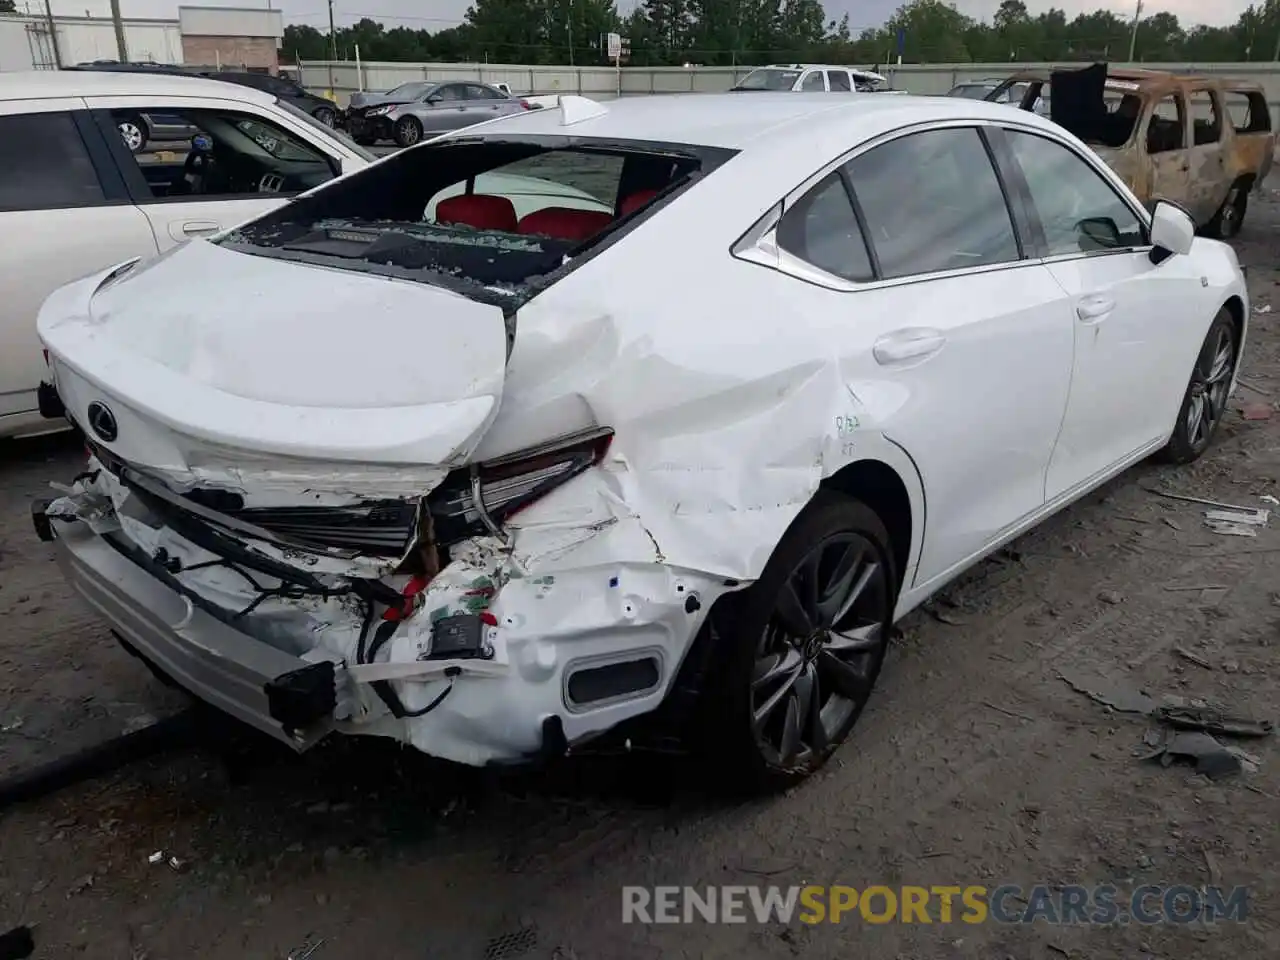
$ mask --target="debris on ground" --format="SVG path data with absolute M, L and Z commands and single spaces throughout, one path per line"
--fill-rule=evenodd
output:
M 1240 773 L 1243 768 L 1241 758 L 1208 734 L 1194 731 L 1184 731 L 1172 734 L 1158 749 L 1147 755 L 1144 759 L 1160 762 L 1163 767 L 1168 767 L 1178 760 L 1192 760 L 1195 764 L 1196 772 L 1215 780 Z
M 1152 697 L 1101 676 L 1068 669 L 1059 671 L 1060 678 L 1075 690 L 1119 712 L 1146 715 L 1169 730 L 1148 730 L 1143 737 L 1144 745 L 1153 749 L 1141 755 L 1143 760 L 1158 760 L 1166 768 L 1179 759 L 1189 759 L 1195 762 L 1196 771 L 1214 780 L 1246 771 L 1255 772 L 1261 763 L 1259 759 L 1237 748 L 1222 744 L 1215 737 L 1259 738 L 1269 736 L 1274 732 L 1274 723 L 1268 721 L 1233 715 L 1200 701 L 1190 706 L 1175 702 L 1160 705 Z M 1174 647 L 1175 654 L 1211 670 L 1211 664 L 1181 647 Z
M 1095 701 L 1123 713 L 1150 715 L 1159 707 L 1157 701 L 1143 693 L 1133 690 L 1099 675 L 1091 675 L 1069 668 L 1059 669 L 1059 677 L 1075 690 Z
M 1266 526 L 1270 511 L 1262 508 L 1253 508 L 1233 507 L 1228 509 L 1210 509 L 1204 512 L 1204 525 L 1218 534 L 1251 537 L 1257 537 L 1257 528 Z
M 1173 652 L 1181 658 L 1196 665 L 1208 670 L 1212 670 L 1213 666 L 1209 661 L 1181 647 L 1174 647 Z
M 1271 304 L 1264 304 L 1255 307 L 1253 311 L 1255 315 L 1262 315 L 1269 314 L 1273 309 Z
M 313 943 L 307 941 L 303 946 L 291 951 L 288 955 L 287 960 L 309 960 L 326 941 L 323 937 Z
M 1270 736 L 1274 731 L 1274 724 L 1270 721 L 1230 715 L 1211 707 L 1163 706 L 1153 714 L 1159 722 L 1174 729 L 1196 731 L 1242 738 L 1260 738 Z
M 1247 421 L 1261 421 L 1270 419 L 1274 411 L 1274 407 L 1267 403 L 1254 402 L 1245 404 L 1241 408 L 1242 418 Z

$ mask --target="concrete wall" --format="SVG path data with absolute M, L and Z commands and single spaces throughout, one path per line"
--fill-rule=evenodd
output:
M 748 67 L 650 68 L 624 68 L 618 76 L 612 67 L 596 66 L 583 67 L 448 63 L 362 63 L 359 72 L 353 61 L 307 62 L 301 76 L 305 85 L 318 90 L 329 89 L 331 68 L 333 90 L 339 104 L 345 104 L 351 93 L 359 89 L 384 90 L 408 80 L 476 80 L 509 83 L 515 92 L 536 95 L 571 93 L 602 99 L 626 95 L 725 91 L 752 68 Z M 910 64 L 879 69 L 891 77 L 895 87 L 917 94 L 943 94 L 960 81 L 1006 76 L 1015 70 L 1049 67 L 1053 64 L 996 63 L 992 64 Z M 1280 63 L 1255 62 L 1223 64 L 1144 64 L 1139 66 L 1185 72 L 1191 71 L 1252 79 L 1263 84 L 1273 108 L 1280 105 Z M 859 64 L 868 69 L 873 64 Z

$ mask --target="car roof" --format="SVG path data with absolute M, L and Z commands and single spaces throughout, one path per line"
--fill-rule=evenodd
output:
M 162 72 L 97 71 L 88 70 L 9 72 L 0 73 L 0 101 L 95 96 L 204 96 L 223 98 L 228 97 L 258 103 L 273 103 L 276 97 L 253 88 L 197 76 L 187 76 Z
M 887 97 L 873 93 L 834 97 L 824 93 L 795 93 L 782 97 L 763 97 L 740 93 L 630 96 L 601 103 L 607 112 L 564 126 L 562 109 L 555 107 L 520 113 L 454 132 L 453 137 L 522 135 L 579 137 L 605 140 L 687 144 L 743 150 L 783 141 L 799 156 L 806 152 L 806 139 L 818 143 L 834 128 L 853 145 L 892 129 L 930 120 L 963 119 L 1008 119 L 1008 106 L 948 97 L 905 96 Z

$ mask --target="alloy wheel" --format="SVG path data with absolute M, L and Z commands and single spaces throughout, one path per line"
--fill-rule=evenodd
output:
M 416 122 L 410 117 L 406 117 L 399 121 L 397 128 L 397 141 L 403 146 L 412 146 L 420 139 L 420 131 Z
M 869 696 L 882 655 L 891 594 L 884 565 L 871 541 L 859 533 L 847 532 L 828 536 L 809 551 L 785 581 L 756 650 L 751 689 L 752 728 L 761 751 L 769 761 L 785 768 L 803 764 L 814 754 L 822 754 L 862 708 Z
M 1192 447 L 1198 449 L 1207 444 L 1226 409 L 1235 360 L 1235 348 L 1233 332 L 1229 325 L 1223 324 L 1218 329 L 1216 336 L 1202 349 L 1193 372 L 1190 388 L 1190 401 L 1187 407 L 1186 424 L 1187 438 Z
M 132 121 L 120 121 L 117 126 L 125 144 L 131 152 L 136 153 L 141 150 L 145 139 L 144 135 L 139 125 Z

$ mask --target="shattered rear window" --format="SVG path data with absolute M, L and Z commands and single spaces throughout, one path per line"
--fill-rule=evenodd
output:
M 644 217 L 655 201 L 678 193 L 733 155 L 733 151 L 683 145 L 599 141 L 565 137 L 510 139 L 460 137 L 403 151 L 381 164 L 322 188 L 239 228 L 216 242 L 239 252 L 365 272 L 382 273 L 447 287 L 471 297 L 509 306 L 526 298 L 607 242 L 624 226 Z

